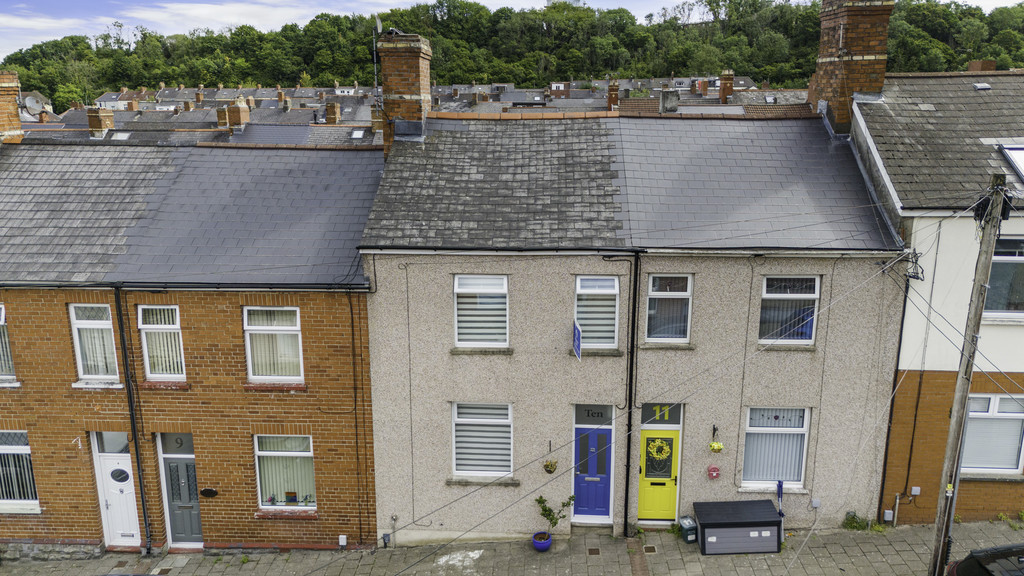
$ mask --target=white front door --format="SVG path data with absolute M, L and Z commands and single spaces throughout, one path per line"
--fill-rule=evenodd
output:
M 96 450 L 95 456 L 97 464 L 97 484 L 106 546 L 138 546 L 141 542 L 132 464 L 127 442 L 127 433 L 95 433 L 96 440 L 93 444 Z

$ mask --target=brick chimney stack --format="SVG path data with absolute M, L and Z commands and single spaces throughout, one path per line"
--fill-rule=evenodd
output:
M 13 71 L 0 71 L 0 141 L 4 144 L 21 142 L 24 136 L 21 126 L 19 111 L 18 100 L 20 93 L 20 84 L 17 73 Z
M 248 106 L 236 104 L 227 108 L 227 118 L 229 127 L 232 128 L 242 126 L 250 122 L 250 110 Z
M 720 74 L 719 87 L 720 104 L 727 104 L 730 96 L 732 95 L 734 87 L 734 72 L 730 69 L 726 69 Z
M 816 106 L 819 101 L 826 101 L 828 105 L 826 117 L 836 133 L 848 133 L 850 129 L 853 92 L 879 93 L 883 87 L 887 58 L 887 39 L 889 18 L 894 6 L 894 0 L 874 0 L 870 2 L 862 2 L 851 0 L 823 0 L 820 12 L 821 32 L 816 70 L 808 92 L 808 101 Z
M 107 130 L 114 128 L 114 124 L 113 111 L 105 108 L 92 108 L 87 111 L 87 119 L 90 133 L 93 138 L 102 138 Z
M 617 108 L 619 103 L 619 85 L 618 80 L 614 79 L 609 82 L 608 88 L 607 105 L 607 110 L 611 111 Z
M 381 55 L 382 67 L 384 122 L 383 130 L 385 156 L 389 153 L 395 137 L 397 123 L 402 122 L 400 133 L 416 129 L 406 123 L 419 123 L 420 134 L 430 108 L 430 64 L 432 53 L 429 41 L 417 35 L 404 34 L 393 29 L 384 33 L 378 40 L 377 48 Z
M 336 124 L 340 123 L 341 115 L 340 103 L 336 102 L 331 102 L 326 104 L 325 117 L 326 124 Z

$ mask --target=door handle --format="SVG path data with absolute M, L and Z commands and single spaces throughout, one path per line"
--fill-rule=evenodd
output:
M 675 475 L 672 479 L 674 483 L 674 485 L 678 486 L 677 478 Z
M 105 509 L 108 509 L 109 511 L 110 506 L 109 501 L 105 499 Z

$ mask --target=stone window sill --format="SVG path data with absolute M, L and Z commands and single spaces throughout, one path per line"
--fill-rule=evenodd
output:
M 450 355 L 500 355 L 509 356 L 513 355 L 513 349 L 509 347 L 453 347 L 450 351 Z
M 982 325 L 1013 325 L 1020 326 L 1024 325 L 1024 314 L 1018 313 L 989 313 L 987 314 L 983 314 L 982 321 Z
M 762 343 L 758 342 L 758 351 L 765 351 L 769 352 L 774 351 L 809 352 L 815 352 L 817 347 L 813 344 L 807 344 L 803 345 L 799 344 L 784 344 Z
M 190 386 L 189 383 L 180 381 L 145 381 L 139 384 L 139 389 L 158 390 L 189 390 Z
M 682 343 L 664 342 L 648 341 L 638 346 L 642 350 L 695 350 L 695 345 L 691 343 Z
M 775 494 L 778 489 L 774 486 L 741 486 L 737 491 L 740 493 L 768 493 Z M 783 491 L 784 494 L 790 494 L 805 495 L 809 494 L 809 490 L 801 487 L 786 487 L 784 484 Z
M 0 505 L 0 514 L 11 514 L 38 515 L 42 513 L 41 507 L 38 502 L 32 502 L 30 503 L 9 503 Z
M 306 391 L 307 387 L 304 382 L 292 383 L 253 382 L 247 382 L 243 384 L 243 389 L 247 391 L 261 391 L 278 392 L 285 391 L 289 392 L 300 391 Z
M 88 381 L 85 380 L 72 383 L 71 387 L 74 389 L 121 389 L 124 387 L 123 383 L 117 382 Z
M 1016 483 L 1024 483 L 1024 475 L 1013 473 L 997 473 L 993 474 L 971 473 L 961 473 L 961 481 L 995 482 Z
M 602 357 L 620 357 L 624 356 L 624 351 L 616 349 L 586 348 L 582 348 L 581 351 L 581 356 Z M 575 352 L 570 348 L 569 354 L 575 358 Z
M 318 519 L 318 514 L 317 510 L 291 510 L 269 509 L 260 509 L 255 513 L 254 518 L 259 519 L 272 519 L 313 520 Z
M 463 476 L 461 477 L 451 477 L 446 480 L 446 486 L 489 486 L 512 487 L 516 487 L 520 486 L 520 481 L 512 477 L 469 477 Z
M 0 380 L 0 388 L 17 388 L 21 387 L 21 383 L 17 381 L 4 380 Z

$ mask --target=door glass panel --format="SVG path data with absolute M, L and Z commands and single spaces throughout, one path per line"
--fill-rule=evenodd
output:
M 120 483 L 124 483 L 128 481 L 130 477 L 130 475 L 127 471 L 123 469 L 118 468 L 111 471 L 111 477 L 115 482 Z
M 194 502 L 198 500 L 198 495 L 196 473 L 196 468 L 194 463 L 186 463 L 186 469 L 188 484 L 188 490 L 190 501 Z
M 608 444 L 608 434 L 604 433 L 598 433 L 596 436 L 597 443 L 596 464 L 596 475 L 607 475 L 607 462 L 606 451 Z
M 176 503 L 181 501 L 180 488 L 180 478 L 177 465 L 172 464 L 168 466 L 168 484 L 169 492 L 168 497 L 171 503 Z
M 194 454 L 192 434 L 171 433 L 167 434 L 161 434 L 161 441 L 164 454 L 185 454 L 190 455 Z
M 655 437 L 648 437 L 645 449 L 646 468 L 645 473 L 646 478 L 671 478 L 672 474 L 672 465 L 673 438 Z
M 113 454 L 129 452 L 128 443 L 128 432 L 96 432 L 97 442 L 97 448 L 99 453 Z
M 588 460 L 589 446 L 589 434 L 584 434 L 579 436 L 577 441 L 578 453 L 578 463 L 577 474 L 587 474 L 589 470 Z

